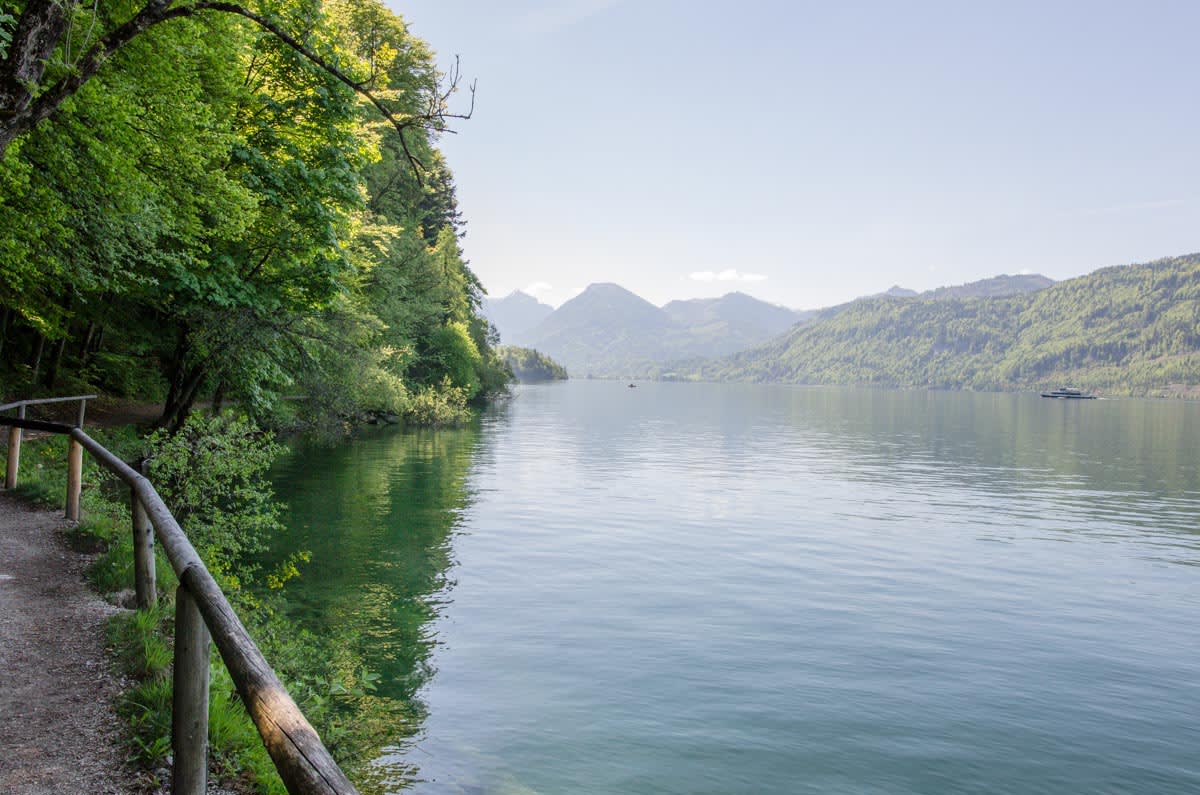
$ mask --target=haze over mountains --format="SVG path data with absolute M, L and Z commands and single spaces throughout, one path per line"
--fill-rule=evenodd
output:
M 615 283 L 593 284 L 554 311 L 519 292 L 495 301 L 485 301 L 483 312 L 497 327 L 503 342 L 537 349 L 565 365 L 573 376 L 619 376 L 668 360 L 704 356 L 721 356 L 772 339 L 806 315 L 737 292 L 719 298 L 674 301 L 660 308 Z
M 737 292 L 710 299 L 675 300 L 659 308 L 617 284 L 594 284 L 555 310 L 520 291 L 500 299 L 484 299 L 483 312 L 497 328 L 504 343 L 534 348 L 566 366 L 573 377 L 619 377 L 656 372 L 663 363 L 678 360 L 721 357 L 761 345 L 801 323 L 834 316 L 866 298 L 821 310 L 792 310 Z M 977 296 L 986 297 L 1015 295 L 1043 289 L 1054 281 L 1039 275 L 999 276 L 965 285 L 941 288 L 921 294 L 897 286 L 875 297 L 915 297 L 936 300 Z
M 514 345 L 516 340 L 530 330 L 554 311 L 553 307 L 538 301 L 535 297 L 521 291 L 515 291 L 500 299 L 484 298 L 481 309 L 482 313 L 498 330 L 504 343 Z

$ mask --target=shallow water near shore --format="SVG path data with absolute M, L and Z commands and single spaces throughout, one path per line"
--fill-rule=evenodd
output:
M 276 489 L 289 506 L 290 548 L 312 550 L 313 559 L 287 596 L 292 615 L 345 650 L 346 662 L 380 673 L 379 694 L 407 708 L 379 764 L 395 773 L 394 789 L 417 793 L 1191 793 L 1200 786 L 1200 404 L 1145 400 L 1051 401 L 1036 396 L 728 385 L 574 381 L 524 387 L 469 428 L 450 431 L 372 431 L 334 448 L 296 446 L 275 470 Z

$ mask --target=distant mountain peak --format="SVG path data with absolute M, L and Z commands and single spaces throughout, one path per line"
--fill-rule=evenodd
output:
M 1056 284 L 1054 280 L 1040 274 L 1026 273 L 1012 275 L 1004 274 L 959 285 L 941 287 L 922 293 L 922 297 L 938 299 L 945 298 L 991 298 L 1008 297 L 1041 290 Z
M 554 308 L 541 302 L 535 297 L 521 290 L 515 290 L 504 297 L 499 299 L 485 298 L 481 306 L 481 312 L 496 328 L 504 342 L 511 344 L 553 312 Z

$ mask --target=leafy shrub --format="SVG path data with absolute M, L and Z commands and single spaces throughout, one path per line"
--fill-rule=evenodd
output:
M 282 448 L 245 418 L 227 414 L 216 417 L 192 416 L 176 434 L 159 430 L 147 438 L 146 473 L 214 576 L 228 589 L 237 591 L 254 570 L 248 557 L 265 549 L 270 537 L 285 530 L 266 473 Z
M 431 386 L 424 387 L 417 391 L 410 401 L 405 417 L 410 424 L 432 427 L 442 427 L 459 425 L 469 420 L 470 412 L 467 406 L 467 396 L 463 389 L 452 384 L 447 377 L 439 388 Z

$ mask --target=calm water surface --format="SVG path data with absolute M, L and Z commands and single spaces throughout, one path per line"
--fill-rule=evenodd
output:
M 523 389 L 464 431 L 371 434 L 332 450 L 300 447 L 277 470 L 277 488 L 291 506 L 294 544 L 315 556 L 289 597 L 295 615 L 382 678 L 380 693 L 404 707 L 379 768 L 414 793 L 1200 793 L 1200 404 L 1140 401 L 1051 401 L 1028 396 L 775 387 L 574 381 Z

